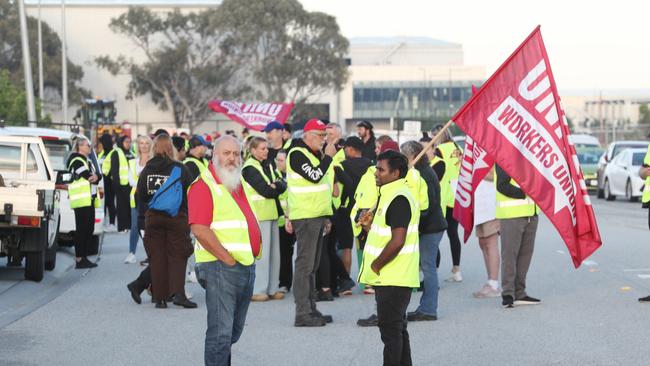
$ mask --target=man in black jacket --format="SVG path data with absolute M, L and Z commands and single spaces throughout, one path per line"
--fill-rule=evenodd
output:
M 419 171 L 421 179 L 427 184 L 428 207 L 420 212 L 419 235 L 420 267 L 423 274 L 423 293 L 420 299 L 420 303 L 416 311 L 407 313 L 408 321 L 428 321 L 437 320 L 438 294 L 439 285 L 436 264 L 436 260 L 439 244 L 447 227 L 447 223 L 443 215 L 440 200 L 440 185 L 436 174 L 424 156 L 413 165 Z M 422 145 L 415 141 L 409 141 L 401 145 L 401 152 L 406 155 L 411 165 L 415 158 L 423 149 Z
M 358 137 L 362 140 L 364 145 L 362 151 L 362 156 L 369 159 L 374 163 L 377 157 L 376 150 L 375 138 L 373 130 L 373 125 L 369 122 L 364 120 L 357 123 L 357 131 Z

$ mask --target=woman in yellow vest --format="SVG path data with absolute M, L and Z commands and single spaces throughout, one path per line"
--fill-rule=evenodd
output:
M 73 174 L 73 182 L 68 185 L 68 192 L 70 205 L 74 212 L 75 216 L 75 231 L 74 238 L 76 266 L 77 269 L 90 268 L 96 267 L 97 264 L 90 262 L 87 257 L 89 243 L 91 243 L 94 229 L 95 213 L 95 207 L 94 202 L 99 203 L 97 195 L 97 184 L 102 177 L 96 173 L 93 164 L 88 161 L 88 157 L 91 152 L 90 142 L 85 137 L 78 137 L 75 142 L 74 151 L 70 156 L 67 163 L 68 169 Z
M 150 153 L 152 145 L 152 140 L 147 136 L 139 136 L 136 141 L 138 154 L 136 158 L 129 161 L 129 184 L 131 188 L 130 197 L 131 219 L 131 224 L 129 244 L 129 253 L 125 259 L 124 262 L 128 264 L 132 264 L 137 262 L 135 255 L 137 246 L 139 240 L 138 217 L 137 201 L 135 195 L 137 187 L 138 178 L 150 158 Z
M 270 299 L 284 299 L 284 293 L 279 290 L 280 266 L 280 251 L 278 219 L 282 212 L 278 198 L 286 189 L 286 183 L 277 176 L 275 170 L 267 163 L 268 151 L 268 145 L 266 139 L 259 137 L 250 137 L 249 142 L 249 157 L 243 165 L 242 174 L 242 182 L 246 194 L 253 206 L 253 210 L 258 220 L 262 239 L 262 256 L 256 266 L 256 276 L 252 301 L 266 301 Z

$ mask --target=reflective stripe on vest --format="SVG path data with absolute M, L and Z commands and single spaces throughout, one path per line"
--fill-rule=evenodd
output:
M 83 163 L 83 167 L 79 168 L 75 171 L 71 173 L 79 178 L 68 184 L 68 195 L 71 208 L 89 207 L 92 203 L 92 199 L 91 186 L 88 180 L 78 175 L 85 170 L 90 170 L 89 167 L 88 161 L 80 157 L 74 157 L 69 164 L 69 170 L 71 170 L 72 162 L 79 161 Z
M 323 175 L 318 183 L 313 183 L 305 179 L 299 174 L 293 171 L 291 167 L 291 158 L 295 152 L 301 152 L 307 157 L 313 166 L 317 166 L 321 163 L 309 150 L 303 147 L 294 147 L 287 156 L 287 175 L 288 197 L 289 216 L 290 220 L 322 217 L 332 215 L 332 188 L 329 183 L 329 170 Z
M 241 179 L 244 189 L 249 200 L 253 204 L 255 213 L 258 220 L 259 221 L 277 220 L 279 216 L 275 199 L 271 198 L 267 198 L 261 195 L 242 177 Z M 277 179 L 272 168 L 271 171 L 271 178 L 266 175 L 260 162 L 252 157 L 244 163 L 243 168 L 251 167 L 257 170 L 261 175 L 266 183 L 270 184 Z
M 527 196 L 525 199 L 517 199 L 509 197 L 501 193 L 497 189 L 496 196 L 496 219 L 506 219 L 524 217 L 531 217 L 537 214 L 537 208 L 535 202 Z M 510 183 L 515 186 L 519 187 L 515 180 L 511 178 Z M 494 184 L 497 185 L 496 168 L 495 171 L 495 175 Z
M 414 288 L 419 287 L 419 239 L 418 226 L 420 213 L 404 179 L 399 179 L 381 187 L 379 201 L 364 249 L 361 270 L 359 276 L 359 282 L 374 286 L 397 286 Z M 386 224 L 386 213 L 388 208 L 397 196 L 403 196 L 408 200 L 411 214 L 404 245 L 396 257 L 383 267 L 378 276 L 371 268 L 372 262 L 381 254 L 392 238 L 392 228 Z
M 649 176 L 645 178 L 645 183 L 642 196 L 642 203 L 646 203 L 650 202 L 650 176 Z M 648 150 L 644 158 L 644 165 L 646 166 L 650 166 L 650 146 L 649 144 L 648 149 Z
M 109 175 L 112 168 L 112 154 L 117 152 L 118 156 L 119 168 L 119 175 L 120 185 L 128 185 L 128 181 L 129 167 L 128 162 L 124 153 L 120 147 L 116 147 L 107 154 L 102 164 L 102 171 L 105 176 Z
M 253 257 L 248 230 L 248 225 L 245 216 L 227 189 L 222 185 L 217 183 L 214 179 L 211 172 L 206 169 L 201 174 L 199 178 L 193 184 L 201 180 L 207 185 L 210 191 L 213 204 L 212 222 L 210 226 L 211 229 L 221 244 L 230 254 L 236 261 L 244 265 L 250 265 L 254 262 L 255 258 Z M 194 251 L 197 263 L 215 261 L 218 259 L 204 248 L 198 240 L 196 240 Z M 258 259 L 261 255 L 261 249 L 258 257 Z

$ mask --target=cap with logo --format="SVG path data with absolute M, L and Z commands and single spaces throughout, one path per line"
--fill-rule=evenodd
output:
M 310 119 L 306 124 L 303 130 L 303 132 L 318 131 L 325 131 L 327 125 L 322 121 L 314 118 L 315 119 Z

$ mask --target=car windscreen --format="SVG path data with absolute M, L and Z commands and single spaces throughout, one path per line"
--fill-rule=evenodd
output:
M 633 154 L 632 161 L 632 165 L 635 166 L 639 166 L 643 165 L 644 160 L 646 153 L 644 152 L 636 152 Z
M 43 140 L 44 144 L 49 156 L 52 166 L 53 170 L 58 171 L 67 170 L 66 164 L 66 160 L 69 155 L 71 150 L 71 146 L 69 142 L 65 140 Z
M 577 151 L 577 156 L 580 164 L 583 165 L 593 165 L 598 164 L 599 159 L 602 154 L 602 151 L 596 150 L 592 150 L 594 151 Z
M 622 144 L 618 144 L 614 147 L 613 152 L 612 158 L 614 157 L 620 152 L 625 149 L 630 148 L 642 148 L 647 147 L 647 144 L 631 143 L 633 144 L 620 143 Z

